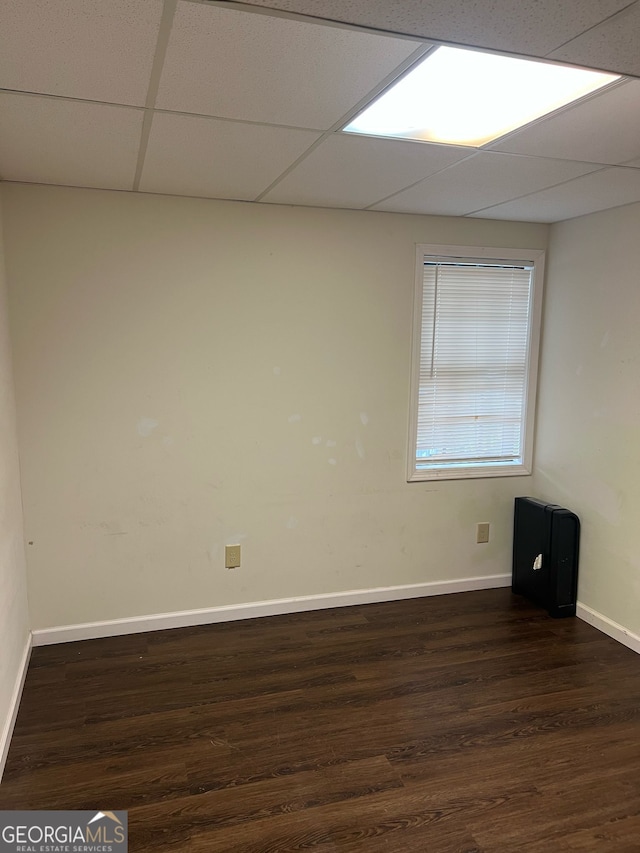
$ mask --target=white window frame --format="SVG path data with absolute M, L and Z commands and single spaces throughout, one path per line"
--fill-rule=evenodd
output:
M 509 249 L 493 247 L 417 244 L 416 249 L 416 265 L 410 396 L 409 429 L 407 460 L 407 482 L 459 479 L 486 478 L 530 475 L 532 470 L 535 410 L 542 309 L 545 251 L 540 249 Z M 521 462 L 513 464 L 485 464 L 474 467 L 472 462 L 462 463 L 457 467 L 449 463 L 439 468 L 437 462 L 430 468 L 419 467 L 416 459 L 419 398 L 419 385 L 422 327 L 422 310 L 424 279 L 424 263 L 427 256 L 451 259 L 474 259 L 489 263 L 504 261 L 527 263 L 533 265 L 532 284 L 530 298 L 530 320 L 528 334 L 528 352 L 526 374 Z

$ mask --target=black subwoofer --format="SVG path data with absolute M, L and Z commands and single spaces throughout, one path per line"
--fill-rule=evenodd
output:
M 515 501 L 512 579 L 512 589 L 514 593 L 523 595 L 539 606 L 546 608 L 553 617 L 575 616 L 576 611 L 580 523 L 576 514 L 565 508 L 527 497 L 517 497 Z

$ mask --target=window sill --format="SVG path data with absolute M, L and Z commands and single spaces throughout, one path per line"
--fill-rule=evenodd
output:
M 451 480 L 508 477 L 515 476 L 531 476 L 531 468 L 523 465 L 496 466 L 491 468 L 483 467 L 435 468 L 427 470 L 415 470 L 409 473 L 407 483 L 442 480 Z

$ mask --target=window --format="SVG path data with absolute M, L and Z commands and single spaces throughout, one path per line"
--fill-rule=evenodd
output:
M 417 262 L 408 476 L 408 481 L 522 475 L 531 472 L 534 413 L 544 254 L 541 250 L 512 250 L 489 248 L 421 245 L 417 247 Z

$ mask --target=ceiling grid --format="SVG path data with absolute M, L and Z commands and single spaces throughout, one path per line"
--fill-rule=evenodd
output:
M 640 80 L 624 81 L 531 123 L 480 148 L 346 135 L 340 128 L 438 43 L 462 45 L 577 64 L 640 77 L 640 0 L 525 0 L 518 4 L 502 0 L 349 0 L 248 0 L 244 3 L 221 0 L 110 0 L 4 0 L 0 7 L 0 177 L 7 180 L 274 203 L 551 222 L 640 200 Z

